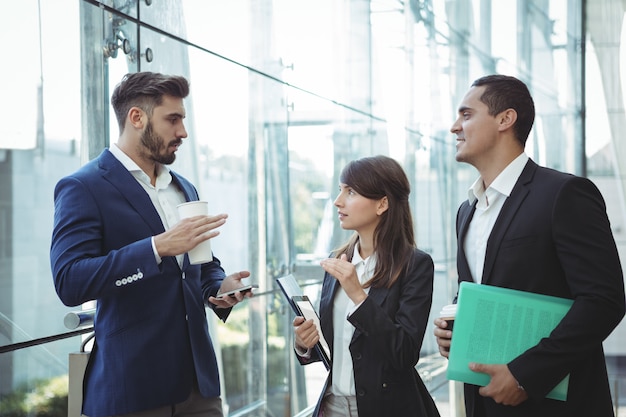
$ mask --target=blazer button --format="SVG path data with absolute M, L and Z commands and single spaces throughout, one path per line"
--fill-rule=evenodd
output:
M 362 359 L 362 355 L 359 353 L 357 353 L 354 357 L 355 360 L 359 360 Z
M 357 391 L 357 395 L 361 397 L 365 396 L 365 390 L 361 389 L 360 389 L 358 390 Z
M 383 383 L 382 386 L 383 388 L 387 388 L 387 383 Z

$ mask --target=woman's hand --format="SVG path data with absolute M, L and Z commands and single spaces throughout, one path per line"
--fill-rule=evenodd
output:
M 315 325 L 312 319 L 306 320 L 301 316 L 296 316 L 293 321 L 294 330 L 295 336 L 295 342 L 297 346 L 304 350 L 313 348 L 320 339 L 319 334 Z
M 347 261 L 347 257 L 344 253 L 340 258 L 328 258 L 321 261 L 320 264 L 324 270 L 337 279 L 345 292 L 355 305 L 357 305 L 364 301 L 367 296 L 358 278 L 355 267 L 351 262 Z

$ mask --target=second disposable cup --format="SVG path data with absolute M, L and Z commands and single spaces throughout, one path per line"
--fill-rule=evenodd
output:
M 456 316 L 457 308 L 457 304 L 452 304 L 442 307 L 442 308 L 440 312 L 439 317 L 443 319 L 447 322 L 447 328 L 448 330 L 452 330 L 454 325 L 454 321 Z
M 207 239 L 199 244 L 188 252 L 189 260 L 191 264 L 200 264 L 212 261 L 213 257 L 212 256 L 210 239 Z M 208 202 L 204 201 L 190 201 L 177 206 L 180 219 L 202 215 L 208 215 Z

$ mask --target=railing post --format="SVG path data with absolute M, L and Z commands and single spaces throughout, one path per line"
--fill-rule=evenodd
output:
M 82 352 L 69 353 L 69 377 L 68 400 L 68 417 L 80 417 L 82 409 L 83 385 L 83 378 L 89 356 L 89 352 L 80 351 Z
M 464 392 L 463 388 L 464 384 L 461 382 L 450 380 L 449 383 L 450 412 L 452 417 L 465 417 L 466 415 L 464 403 Z
M 82 417 L 83 384 L 83 380 L 89 357 L 90 352 L 86 350 L 86 346 L 95 336 L 95 331 L 86 336 L 81 343 L 80 352 L 69 353 L 68 386 L 68 417 Z M 64 324 L 69 329 L 75 329 L 82 326 L 93 324 L 95 309 L 70 312 L 64 317 Z

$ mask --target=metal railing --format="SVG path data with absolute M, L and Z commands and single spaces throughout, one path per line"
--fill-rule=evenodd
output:
M 87 325 L 91 325 L 93 324 L 96 308 L 86 310 L 74 311 L 67 313 L 64 319 L 64 324 L 68 329 L 73 330 Z

